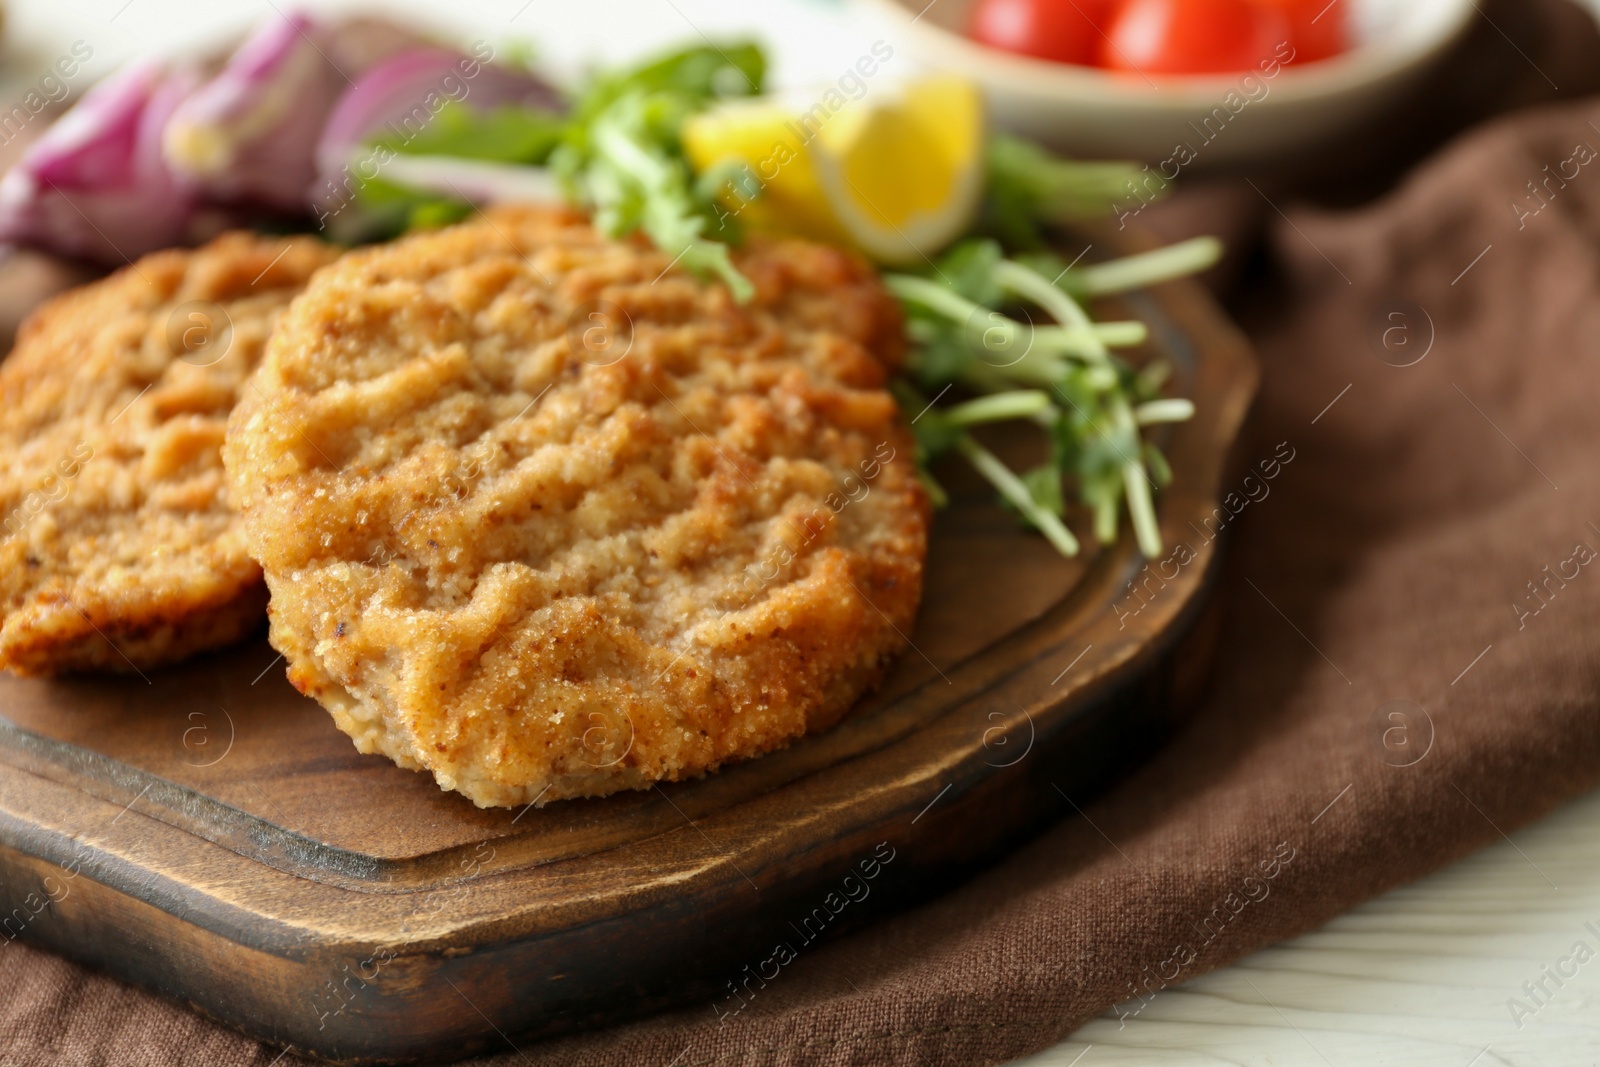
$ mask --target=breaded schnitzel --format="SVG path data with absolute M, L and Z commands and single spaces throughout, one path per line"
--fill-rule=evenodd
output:
M 227 417 L 259 359 L 272 324 L 314 271 L 337 257 L 335 249 L 316 241 L 229 234 L 198 250 L 157 252 L 105 279 L 59 296 L 30 316 L 0 369 L 0 665 L 28 675 L 80 670 L 135 671 L 232 642 L 259 625 L 267 599 L 259 569 L 249 557 L 226 496 L 220 453 Z
M 254 391 L 232 417 L 224 457 L 250 545 L 272 588 L 271 635 L 297 687 L 321 701 L 363 752 L 380 752 L 485 806 L 542 803 L 695 776 L 730 760 L 755 756 L 838 721 L 905 643 L 920 595 L 929 508 L 885 378 L 900 355 L 900 311 L 868 266 L 846 253 L 805 242 L 753 240 L 735 259 L 759 291 L 748 306 L 675 268 L 672 257 L 639 243 L 609 241 L 572 213 L 518 208 L 351 255 L 316 278 L 277 326 Z

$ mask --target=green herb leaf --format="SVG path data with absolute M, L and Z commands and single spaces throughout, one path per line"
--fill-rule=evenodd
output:
M 764 52 L 758 44 L 747 42 L 697 46 L 670 52 L 636 66 L 600 76 L 575 107 L 581 122 L 591 119 L 621 98 L 632 93 L 667 94 L 702 104 L 718 98 L 760 95 L 763 91 L 767 64 Z
M 1044 227 L 1108 212 L 1112 204 L 1138 187 L 1146 198 L 1164 191 L 1170 183 L 1130 162 L 1088 163 L 1063 159 L 1030 142 L 999 133 L 990 139 L 987 156 L 987 189 L 980 220 L 982 228 L 1016 250 L 1039 250 L 1045 246 Z
M 432 122 L 408 138 L 379 138 L 372 142 L 402 154 L 444 156 L 488 161 L 537 165 L 545 163 L 551 152 L 562 140 L 568 121 L 562 116 L 537 109 L 510 105 L 481 113 L 458 102 L 451 102 L 439 110 Z
M 1062 488 L 1063 472 L 1053 464 L 1045 464 L 1022 474 L 1022 480 L 1033 498 L 1041 507 L 1058 516 L 1065 516 L 1066 506 Z
M 578 101 L 562 142 L 550 155 L 550 166 L 563 181 L 572 200 L 590 209 L 599 228 L 613 237 L 641 230 L 677 263 L 698 274 L 721 277 L 741 302 L 753 295 L 753 288 L 732 264 L 727 245 L 740 235 L 714 199 L 713 190 L 696 181 L 679 138 L 686 119 L 720 97 L 759 94 L 765 75 L 765 58 L 757 45 L 700 46 L 664 56 L 633 69 L 601 77 Z
M 1000 304 L 1004 294 L 995 280 L 995 268 L 1005 256 L 998 241 L 988 238 L 969 238 L 956 243 L 939 258 L 937 269 L 937 275 L 959 294 L 973 303 L 993 308 Z

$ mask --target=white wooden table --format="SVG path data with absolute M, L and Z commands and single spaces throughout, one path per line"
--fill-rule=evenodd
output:
M 1081 1028 L 1070 1040 L 1025 1062 L 1028 1067 L 1111 1067 L 1115 1065 L 1404 1065 L 1408 1067 L 1600 1067 L 1600 796 L 1596 794 L 1429 879 L 1361 906 L 1318 931 L 1162 993 L 1126 1023 L 1113 1011 Z M 772 46 L 775 82 L 792 85 L 831 80 L 869 46 L 876 35 L 849 22 L 829 0 L 408 0 L 375 5 L 354 0 L 319 0 L 295 5 L 286 0 L 13 0 L 7 5 L 12 42 L 0 84 L 6 105 L 74 41 L 86 41 L 95 54 L 73 86 L 77 89 L 132 56 L 217 39 L 273 13 L 274 7 L 367 8 L 412 15 L 469 41 L 535 40 L 541 56 L 568 73 L 703 36 L 753 35 Z M 1570 956 L 1580 939 L 1597 954 L 1559 987 L 1546 977 L 1542 1007 L 1522 987 Z M 1513 997 L 1531 1010 L 1517 1025 L 1508 1002 Z
M 1453 1067 L 1592 1067 L 1600 1063 L 1600 794 L 1594 794 L 1446 870 L 1358 907 L 1313 933 L 1257 953 L 1232 966 L 1161 992 L 1124 1024 L 1114 1010 L 1084 1026 L 1068 1041 L 1017 1066 L 1064 1067 L 1263 1065 Z M 1573 947 L 1581 941 L 1592 956 L 1581 962 Z

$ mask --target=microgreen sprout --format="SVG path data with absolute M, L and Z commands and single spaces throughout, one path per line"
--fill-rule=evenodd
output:
M 1063 481 L 1075 480 L 1080 501 L 1089 509 L 1097 541 L 1114 541 L 1123 508 L 1127 510 L 1139 549 L 1150 558 L 1160 554 L 1162 543 L 1152 492 L 1171 480 L 1170 467 L 1154 444 L 1141 439 L 1142 427 L 1188 420 L 1195 410 L 1191 401 L 1158 396 L 1168 370 L 1158 363 L 1136 372 L 1111 350 L 1142 344 L 1148 331 L 1137 322 L 1095 323 L 1075 293 L 1125 291 L 1202 269 L 1216 261 L 1221 245 L 1203 239 L 1049 277 L 1023 261 L 1006 258 L 997 241 L 971 240 L 950 250 L 929 276 L 887 275 L 884 282 L 905 304 L 914 351 L 908 368 L 917 385 L 900 384 L 902 405 L 921 412 L 915 423 L 919 461 L 925 466 L 947 452 L 961 455 L 998 491 L 1002 499 L 1064 555 L 1077 555 L 1078 542 L 1064 524 Z M 967 432 L 972 425 L 1027 418 L 1047 431 L 1052 457 L 1044 466 L 1019 476 Z M 924 390 L 941 392 L 952 385 L 980 395 L 943 408 L 919 402 Z M 937 501 L 947 496 L 928 473 L 924 476 Z M 1029 306 L 1049 315 L 1050 323 L 1035 325 Z M 1022 310 L 1023 319 L 1005 314 L 1001 308 Z

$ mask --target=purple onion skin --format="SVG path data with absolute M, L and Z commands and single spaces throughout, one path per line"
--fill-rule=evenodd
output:
M 168 69 L 155 61 L 131 64 L 100 82 L 61 120 L 47 130 L 0 181 L 0 242 L 31 245 L 112 266 L 186 240 L 199 190 L 168 167 L 162 153 L 162 133 L 172 113 L 201 81 L 194 67 Z
M 342 206 L 353 193 L 354 188 L 373 174 L 351 174 L 350 162 L 364 143 L 377 136 L 405 141 L 423 131 L 444 106 L 456 102 L 481 111 L 508 105 L 523 105 L 560 113 L 566 109 L 561 97 L 550 85 L 527 72 L 492 66 L 493 48 L 480 41 L 469 54 L 436 47 L 417 48 L 393 56 L 369 69 L 344 93 L 328 119 L 315 153 L 320 177 L 310 190 L 314 206 Z
M 0 241 L 115 265 L 160 248 L 195 242 L 264 214 L 326 220 L 330 191 L 341 206 L 359 185 L 347 166 L 360 144 L 378 135 L 399 136 L 421 129 L 449 101 L 484 109 L 518 103 L 558 111 L 565 105 L 551 86 L 524 72 L 491 66 L 494 49 L 480 42 L 467 54 L 427 44 L 405 27 L 371 19 L 324 24 L 300 14 L 269 18 L 207 77 L 199 64 L 138 61 L 105 78 L 30 147 L 0 182 Z
M 313 153 L 324 124 L 349 82 L 327 57 L 329 29 L 298 13 L 269 19 L 239 47 L 221 70 L 178 108 L 167 128 L 165 144 L 169 164 L 201 186 L 210 201 L 254 203 L 285 211 L 304 211 L 306 186 L 315 176 Z

